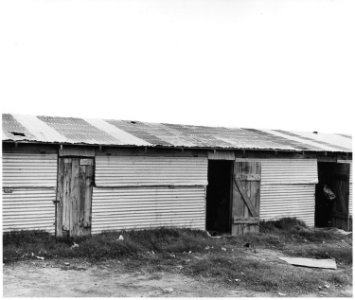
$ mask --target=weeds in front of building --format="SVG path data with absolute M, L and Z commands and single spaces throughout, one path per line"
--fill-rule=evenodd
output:
M 257 291 L 280 291 L 294 295 L 317 291 L 324 283 L 332 285 L 336 288 L 351 284 L 352 252 L 352 235 L 345 236 L 330 231 L 309 229 L 300 221 L 293 218 L 286 218 L 278 221 L 260 222 L 260 232 L 238 236 L 229 236 L 211 237 L 206 232 L 187 229 L 171 229 L 167 228 L 121 232 L 107 232 L 90 237 L 73 240 L 57 240 L 52 236 L 43 232 L 15 232 L 5 233 L 3 239 L 3 257 L 5 263 L 11 263 L 15 261 L 41 258 L 62 261 L 74 258 L 81 259 L 94 263 L 107 260 L 120 260 L 127 271 L 133 271 L 143 267 L 153 272 L 179 272 L 197 279 L 206 280 L 233 287 L 240 286 Z M 334 271 L 299 268 L 278 262 L 276 258 L 278 254 L 282 255 L 318 258 L 335 258 L 339 269 Z

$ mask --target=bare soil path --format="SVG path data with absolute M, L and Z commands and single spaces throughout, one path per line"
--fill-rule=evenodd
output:
M 258 293 L 242 290 L 231 290 L 206 282 L 200 280 L 198 281 L 178 273 L 162 272 L 157 272 L 151 273 L 143 270 L 128 272 L 116 261 L 111 261 L 103 263 L 91 264 L 84 261 L 78 261 L 68 260 L 71 266 L 66 266 L 62 263 L 58 263 L 54 261 L 26 261 L 4 266 L 4 296 L 9 297 L 13 296 L 20 297 L 50 297 L 54 296 L 71 297 L 77 296 L 84 297 L 108 297 L 112 296 L 117 297 L 122 297 L 131 296 L 138 297 L 142 296 L 147 297 L 157 297 L 180 296 L 180 297 L 199 296 L 211 297 L 216 296 L 267 296 L 271 294 Z
M 3 273 L 4 288 L 3 293 L 5 297 L 50 297 L 54 296 L 71 297 L 142 297 L 169 297 L 173 296 L 186 297 L 220 297 L 253 296 L 261 297 L 284 296 L 276 293 L 259 293 L 236 286 L 232 288 L 219 284 L 214 284 L 202 278 L 195 279 L 188 277 L 173 269 L 169 272 L 158 271 L 152 272 L 142 268 L 135 270 L 127 270 L 119 260 L 112 260 L 92 264 L 83 260 L 73 259 L 64 261 L 49 260 L 41 261 L 37 260 L 23 261 L 3 266 Z M 352 287 L 345 287 L 342 291 L 329 289 L 316 294 L 302 295 L 305 296 L 352 296 Z M 69 262 L 69 266 L 65 266 L 65 262 Z

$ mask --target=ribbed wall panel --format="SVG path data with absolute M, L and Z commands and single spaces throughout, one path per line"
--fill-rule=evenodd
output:
M 2 163 L 3 173 L 3 187 L 56 187 L 57 169 L 57 155 L 53 154 L 25 154 L 3 153 Z
M 96 159 L 95 180 L 97 187 L 139 186 L 176 185 L 207 185 L 207 158 L 195 157 L 161 157 L 139 156 L 98 156 Z
M 306 185 L 261 185 L 260 218 L 267 220 L 276 219 L 284 217 L 296 217 L 301 220 L 303 220 L 308 226 L 314 226 L 315 202 L 314 193 L 315 195 L 315 186 L 308 184 Z
M 55 219 L 55 206 L 53 202 L 56 197 L 54 188 L 43 189 L 45 188 L 37 189 L 33 189 L 29 188 L 25 189 L 18 189 L 14 188 L 10 193 L 4 191 L 2 196 L 3 198 L 2 202 L 3 208 L 3 231 L 22 230 L 44 230 L 53 233 L 55 229 L 54 225 Z
M 260 161 L 262 164 L 261 176 L 262 178 L 261 184 L 263 185 L 296 184 L 314 184 L 318 183 L 317 164 L 317 160 L 313 159 L 237 159 L 237 161 Z
M 52 154 L 4 153 L 3 154 L 2 163 L 3 185 L 3 199 L 2 203 L 3 213 L 3 231 L 22 230 L 43 230 L 54 233 L 55 211 L 55 206 L 53 202 L 56 198 L 55 189 L 56 191 L 57 168 L 57 155 Z
M 205 229 L 205 187 L 177 187 L 173 188 L 163 187 L 150 187 L 140 188 L 127 187 L 123 188 L 94 188 L 93 194 L 92 217 L 92 233 L 97 233 L 107 230 L 115 230 L 132 229 L 151 228 L 165 226 L 194 228 L 199 229 Z

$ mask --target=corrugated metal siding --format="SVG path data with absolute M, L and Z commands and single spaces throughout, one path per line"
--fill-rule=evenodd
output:
M 43 230 L 54 233 L 55 211 L 55 206 L 53 202 L 55 199 L 55 189 L 13 189 L 11 193 L 7 193 L 3 192 L 3 231 L 20 230 Z
M 97 233 L 107 230 L 116 230 L 161 227 L 162 226 L 184 227 L 200 229 L 205 229 L 205 187 L 176 187 L 172 188 L 166 187 L 147 187 L 143 188 L 127 187 L 125 188 L 94 188 L 93 194 L 92 217 L 92 232 Z
M 318 183 L 317 163 L 317 159 L 261 159 L 262 167 L 261 173 L 262 178 L 261 185 L 298 184 L 314 184 Z
M 169 185 L 207 185 L 207 158 L 199 157 L 164 157 L 142 156 L 100 156 L 96 158 L 96 168 L 95 172 L 96 176 L 96 186 L 100 187 L 129 186 L 146 186 Z
M 57 169 L 57 155 L 53 154 L 25 154 L 3 153 L 2 165 L 3 171 L 3 187 L 56 187 Z
M 303 185 L 298 184 L 296 185 L 261 185 L 260 218 L 265 220 L 276 219 L 284 217 L 296 217 L 301 220 L 302 220 L 309 226 L 314 226 L 315 206 L 315 200 L 314 196 L 315 192 L 315 185 L 311 184 Z
M 54 233 L 55 211 L 55 206 L 53 202 L 56 197 L 57 159 L 57 155 L 49 154 L 25 154 L 3 153 L 3 231 L 20 230 L 44 230 Z
M 281 218 L 287 216 L 292 217 L 296 217 L 303 221 L 310 226 L 314 226 L 315 208 L 315 185 L 318 181 L 317 160 L 313 159 L 237 159 L 237 161 L 261 161 L 261 167 L 260 218 L 267 220 Z

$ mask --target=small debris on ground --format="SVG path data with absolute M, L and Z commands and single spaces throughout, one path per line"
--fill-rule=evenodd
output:
M 119 241 L 123 241 L 124 239 L 123 235 L 120 235 L 118 239 Z
M 64 262 L 65 267 L 66 266 L 70 266 L 70 263 L 68 262 Z
M 311 258 L 295 257 L 279 257 L 279 259 L 283 260 L 292 265 L 306 267 L 314 268 L 331 269 L 336 270 L 337 268 L 336 263 L 334 259 L 315 259 Z
M 350 231 L 345 231 L 341 229 L 337 228 L 332 228 L 334 229 L 329 230 L 331 231 L 342 235 L 346 235 L 344 236 L 349 235 L 353 233 Z
M 78 246 L 80 245 L 74 242 L 72 246 L 71 245 L 71 249 L 76 248 L 80 247 Z
M 163 291 L 163 293 L 171 293 L 175 290 L 172 288 L 164 288 Z
M 233 281 L 240 282 L 240 279 L 236 278 L 237 279 L 233 279 L 235 280 Z
M 282 297 L 284 297 L 288 295 L 286 293 L 278 292 L 278 295 Z
M 173 258 L 176 258 L 175 254 L 170 254 L 169 256 Z
M 208 246 L 207 246 L 203 249 L 208 250 L 211 248 Z
M 44 260 L 44 257 L 38 256 L 35 257 L 40 260 Z
M 175 266 L 175 267 L 181 270 L 182 268 L 183 270 L 183 266 L 182 265 L 179 265 Z
M 192 254 L 192 251 L 191 250 L 187 253 Z
M 227 249 L 223 247 L 220 249 L 223 251 L 227 251 Z
M 327 284 L 322 285 L 325 287 L 323 288 L 327 288 L 327 289 L 331 287 L 329 286 L 331 285 Z

